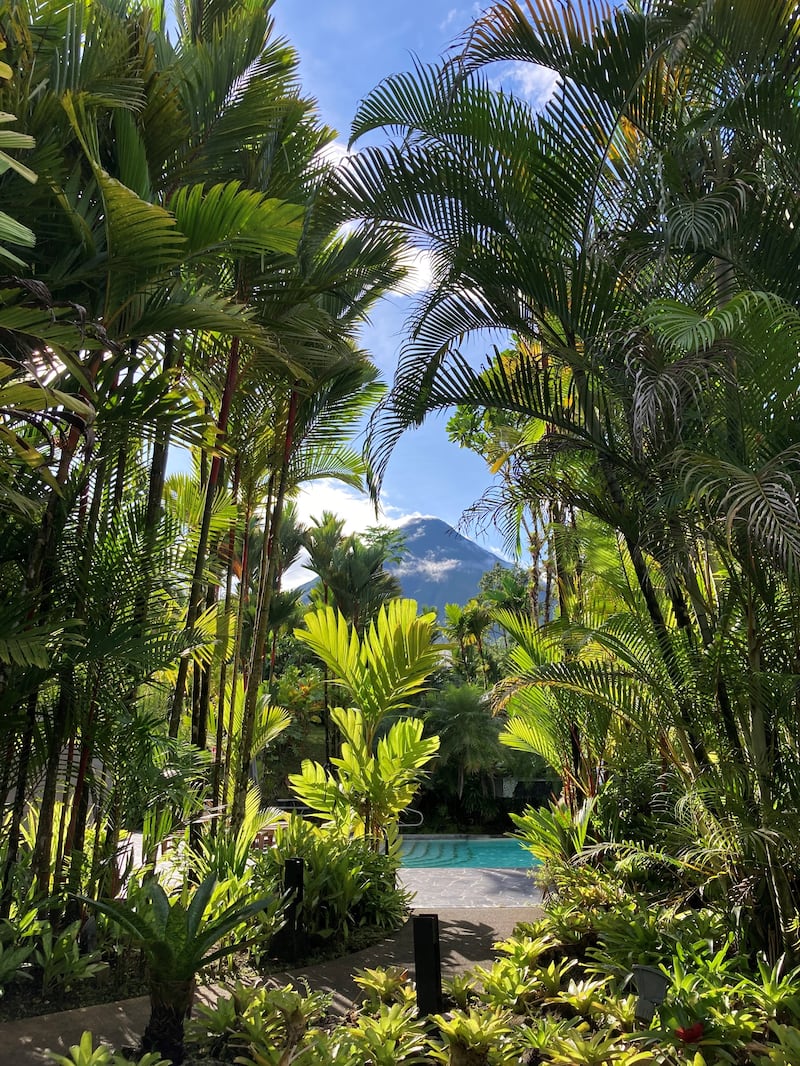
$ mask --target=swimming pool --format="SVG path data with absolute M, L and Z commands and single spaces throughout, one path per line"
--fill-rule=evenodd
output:
M 428 836 L 402 838 L 401 865 L 407 868 L 465 868 L 518 869 L 531 868 L 537 864 L 532 855 L 515 840 L 508 838 Z

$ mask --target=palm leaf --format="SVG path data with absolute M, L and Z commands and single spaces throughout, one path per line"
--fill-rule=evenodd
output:
M 301 235 L 304 210 L 302 206 L 267 198 L 257 191 L 243 188 L 239 181 L 208 187 L 203 184 L 182 186 L 167 204 L 180 230 L 187 238 L 187 252 L 194 255 L 219 250 L 232 254 L 241 253 L 260 254 L 267 251 L 291 254 L 295 252 Z

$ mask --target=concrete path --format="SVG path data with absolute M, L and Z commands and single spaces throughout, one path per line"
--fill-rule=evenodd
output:
M 415 893 L 414 910 L 436 910 L 440 908 L 470 908 L 525 907 L 541 900 L 541 894 L 534 884 L 530 871 L 522 869 L 402 868 L 399 872 L 399 880 L 407 890 Z
M 417 912 L 436 912 L 439 916 L 442 973 L 447 977 L 477 964 L 489 964 L 494 956 L 493 943 L 509 936 L 518 922 L 531 920 L 538 915 L 538 895 L 525 871 L 447 870 L 402 870 L 404 886 L 418 893 L 413 906 Z M 82 1031 L 91 1030 L 97 1038 L 114 1047 L 135 1044 L 146 1024 L 150 1012 L 146 997 L 0 1024 L 0 1066 L 39 1066 L 46 1061 L 45 1048 L 66 1054 L 69 1047 L 79 1041 Z M 351 977 L 354 970 L 400 964 L 413 973 L 412 921 L 385 940 L 361 952 L 306 969 L 275 975 L 270 979 L 279 984 L 307 981 L 311 988 L 333 993 L 333 1010 L 342 1014 L 361 996 Z M 200 993 L 200 998 L 210 1002 L 214 995 L 208 990 Z M 459 903 L 472 892 L 471 907 Z

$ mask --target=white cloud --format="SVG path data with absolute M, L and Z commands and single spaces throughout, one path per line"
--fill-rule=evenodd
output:
M 499 560 L 507 562 L 512 564 L 520 561 L 514 554 L 510 554 L 504 547 L 493 545 L 488 543 L 484 543 L 484 547 L 493 554 L 497 556 Z
M 404 514 L 392 523 L 398 526 L 403 526 L 412 521 L 420 519 L 435 519 L 439 517 L 436 515 L 420 512 L 412 512 Z
M 543 107 L 554 93 L 558 80 L 558 75 L 550 69 L 527 62 L 512 62 L 503 65 L 491 82 L 492 86 L 498 89 L 503 88 L 509 90 L 516 96 L 527 101 L 534 109 Z
M 315 518 L 320 519 L 324 511 L 329 511 L 344 520 L 344 534 L 359 533 L 374 525 L 397 526 L 411 518 L 424 516 L 403 514 L 389 504 L 379 507 L 377 515 L 373 504 L 367 495 L 335 481 L 326 479 L 312 482 L 301 488 L 295 503 L 299 522 L 308 525 Z M 283 585 L 287 588 L 295 588 L 311 579 L 313 575 L 302 565 L 308 558 L 304 555 L 284 575 Z
M 440 31 L 445 31 L 455 22 L 459 15 L 459 8 L 451 8 L 448 12 L 445 18 L 439 25 Z
M 314 577 L 311 571 L 307 569 L 304 564 L 308 561 L 309 557 L 305 549 L 302 549 L 297 559 L 283 575 L 281 584 L 283 589 L 290 590 L 297 588 L 305 584 Z
M 412 574 L 416 576 L 424 574 L 427 579 L 437 583 L 445 582 L 453 572 L 463 567 L 463 561 L 456 559 L 437 559 L 430 557 L 414 561 L 413 565 L 405 565 L 401 563 L 396 569 L 397 575 L 401 578 L 405 575 Z
M 324 511 L 331 511 L 345 521 L 344 533 L 356 533 L 376 524 L 393 524 L 380 508 L 376 518 L 375 508 L 368 496 L 333 480 L 324 479 L 312 482 L 302 487 L 295 502 L 299 521 L 305 524 L 310 524 L 312 518 L 320 518 Z
M 351 153 L 344 141 L 334 140 L 320 149 L 317 154 L 319 158 L 336 166 L 349 156 Z

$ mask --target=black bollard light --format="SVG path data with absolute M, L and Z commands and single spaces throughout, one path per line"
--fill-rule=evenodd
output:
M 637 987 L 638 997 L 635 1007 L 635 1017 L 641 1022 L 648 1024 L 653 1020 L 657 1007 L 663 1003 L 670 985 L 669 977 L 662 971 L 650 966 L 637 964 L 632 967 L 634 981 Z
M 298 908 L 303 899 L 304 887 L 304 862 L 302 858 L 288 858 L 285 863 L 284 874 L 284 891 L 290 895 L 287 911 L 287 924 L 290 957 L 292 962 L 297 961 L 300 942 L 302 938 L 298 925 Z
M 424 1016 L 440 1011 L 442 1007 L 442 983 L 438 915 L 434 914 L 414 914 L 413 919 L 413 938 L 418 1014 Z
M 299 902 L 303 900 L 304 882 L 304 860 L 301 858 L 288 858 L 285 863 L 284 876 L 284 891 L 292 893 L 295 902 Z

